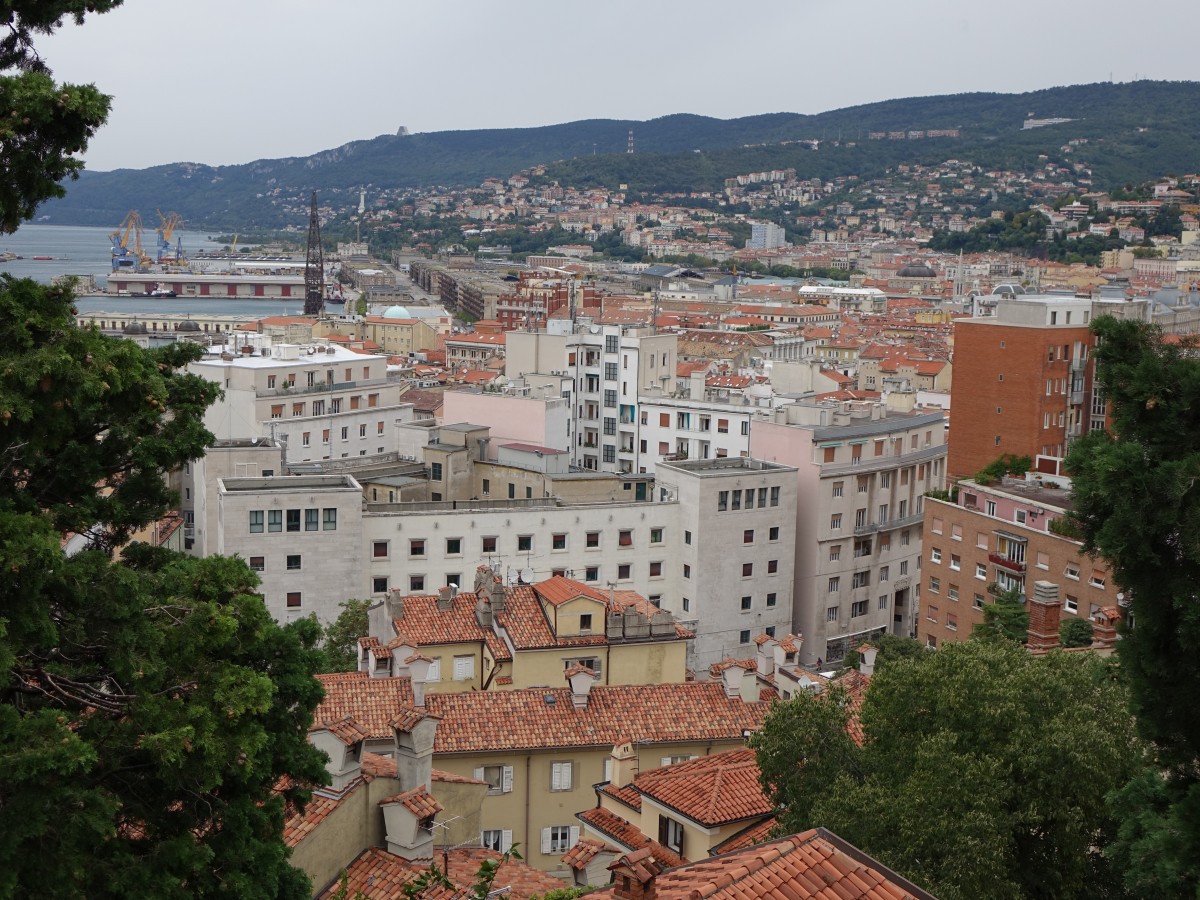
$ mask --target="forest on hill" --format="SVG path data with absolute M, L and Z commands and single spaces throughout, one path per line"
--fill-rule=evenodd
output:
M 1189 122 L 1200 95 L 1200 82 L 1140 82 L 1059 87 L 1022 94 L 963 94 L 894 100 L 809 115 L 781 113 L 727 120 L 680 114 L 647 121 L 587 120 L 537 128 L 451 131 L 399 136 L 383 135 L 307 156 L 216 167 L 191 162 L 109 172 L 84 172 L 80 180 L 68 183 L 66 197 L 46 203 L 38 212 L 54 224 L 117 224 L 129 209 L 174 208 L 194 227 L 245 229 L 299 225 L 305 221 L 308 192 L 315 190 L 331 205 L 354 206 L 360 186 L 377 195 L 442 186 L 473 186 L 488 177 L 504 177 L 536 165 L 550 165 L 547 176 L 573 186 L 628 186 L 638 192 L 717 190 L 733 174 L 793 166 L 800 177 L 875 176 L 900 163 L 934 164 L 951 157 L 989 167 L 1027 172 L 1038 165 L 1040 155 L 1057 153 L 1068 140 L 1085 139 L 1072 159 L 1091 168 L 1095 185 L 1102 188 L 1144 181 L 1167 172 L 1191 170 L 1200 154 L 1200 136 Z M 869 132 L 957 129 L 960 136 L 917 140 L 869 140 Z M 1020 128 L 1031 111 L 1039 117 L 1069 118 L 1069 123 L 1030 130 Z M 636 153 L 625 153 L 629 129 L 634 130 Z M 820 140 L 818 150 L 797 141 Z

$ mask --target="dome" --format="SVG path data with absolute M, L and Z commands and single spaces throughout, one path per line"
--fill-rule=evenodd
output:
M 187 318 L 176 326 L 176 331 L 181 332 L 193 333 L 201 331 L 200 325 L 194 321 Z
M 936 278 L 937 274 L 933 269 L 926 265 L 920 264 L 911 264 L 900 269 L 897 274 L 898 277 L 913 278 Z
M 148 334 L 148 330 L 145 324 L 137 321 L 134 321 L 127 324 L 123 330 L 123 334 L 131 336 Z
M 992 291 L 992 295 L 1020 295 L 1025 293 L 1024 289 L 1020 284 L 1012 283 L 1003 283 L 995 286 Z
M 406 307 L 399 305 L 393 305 L 385 310 L 383 314 L 383 318 L 390 319 L 406 319 L 411 318 L 410 314 Z

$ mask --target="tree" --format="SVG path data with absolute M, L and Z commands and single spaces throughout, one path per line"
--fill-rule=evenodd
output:
M 988 586 L 988 591 L 995 599 L 983 607 L 983 621 L 974 626 L 971 636 L 973 640 L 993 641 L 1002 640 L 1024 644 L 1027 640 L 1029 616 L 1018 588 L 1002 589 L 994 583 Z
M 1060 644 L 1065 648 L 1074 648 L 1091 647 L 1094 637 L 1094 629 L 1092 623 L 1086 619 L 1072 617 L 1063 621 L 1060 627 Z
M 367 600 L 349 599 L 340 603 L 341 611 L 337 618 L 323 629 L 321 645 L 322 659 L 320 672 L 348 672 L 357 670 L 358 660 L 358 639 L 369 634 L 368 610 L 371 602 Z
M 240 560 L 217 558 L 200 560 L 130 541 L 131 536 L 160 517 L 176 500 L 164 482 L 165 473 L 202 455 L 212 437 L 202 426 L 204 411 L 219 393 L 217 387 L 180 370 L 201 351 L 185 344 L 150 351 L 75 325 L 70 290 L 0 277 L 0 637 L 0 896 L 310 897 L 308 878 L 289 864 L 281 830 L 286 805 L 305 803 L 309 787 L 327 780 L 322 757 L 305 739 L 321 690 L 315 679 L 317 627 L 307 621 L 282 629 L 270 617 L 255 590 L 258 580 Z M 52 30 L 63 16 L 110 9 L 116 2 L 20 2 L 7 4 L 9 35 L 0 40 L 0 64 L 20 74 L 0 78 L 0 89 L 15 114 L 1 124 L 0 225 L 11 227 L 46 197 L 59 193 L 56 179 L 79 168 L 73 157 L 102 118 L 107 102 L 92 89 L 62 88 L 58 100 L 47 103 L 48 78 L 30 43 L 31 34 Z M 64 549 L 66 535 L 81 537 L 88 549 L 69 555 Z
M 926 652 L 924 645 L 914 639 L 884 632 L 870 639 L 870 645 L 876 649 L 877 653 L 874 665 L 876 669 L 894 659 L 912 657 Z M 854 649 L 848 652 L 842 663 L 842 670 L 856 669 L 859 665 L 861 657 L 858 649 Z
M 847 742 L 843 701 L 835 691 L 828 699 L 803 693 L 774 706 L 750 743 L 756 751 L 764 788 L 779 808 L 779 831 L 790 832 L 824 825 L 945 900 L 960 898 L 1072 898 L 1121 896 L 1118 883 L 1101 852 L 1113 833 L 1103 797 L 1142 768 L 1144 755 L 1125 705 L 1126 693 L 1106 662 L 1089 654 L 1052 653 L 1035 657 L 1013 643 L 968 641 L 892 662 L 876 671 L 863 701 L 860 718 L 865 740 L 861 748 Z
M 1200 713 L 1193 699 L 1200 691 L 1200 613 L 1200 364 L 1193 339 L 1166 341 L 1156 327 L 1101 316 L 1091 326 L 1098 339 L 1095 379 L 1107 400 L 1113 433 L 1092 431 L 1076 442 L 1066 462 L 1073 477 L 1074 521 L 1087 551 L 1100 553 L 1110 565 L 1114 581 L 1126 589 L 1136 627 L 1125 631 L 1117 647 L 1141 733 L 1155 746 L 1162 777 L 1144 776 L 1113 798 L 1122 817 L 1122 840 L 1115 853 L 1126 866 L 1129 883 L 1156 893 L 1177 888 L 1192 896 L 1200 886 Z

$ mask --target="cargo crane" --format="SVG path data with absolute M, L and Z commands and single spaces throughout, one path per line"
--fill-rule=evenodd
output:
M 116 272 L 121 269 L 136 269 L 139 261 L 137 256 L 131 254 L 130 239 L 136 230 L 140 230 L 140 217 L 137 211 L 130 211 L 116 231 L 109 234 L 111 243 L 112 271 Z
M 160 226 L 157 231 L 157 260 L 159 264 L 167 263 L 177 265 L 184 265 L 187 261 L 182 248 L 182 240 L 181 236 L 177 238 L 174 250 L 172 250 L 171 241 L 173 234 L 182 222 L 182 217 L 176 212 L 170 212 L 164 216 L 161 211 L 157 211 L 160 221 Z

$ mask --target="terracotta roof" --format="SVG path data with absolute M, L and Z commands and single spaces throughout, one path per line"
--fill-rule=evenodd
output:
M 602 793 L 621 803 L 635 811 L 640 811 L 641 805 L 641 796 L 632 783 L 622 787 L 609 782 L 601 786 L 598 790 Z
M 599 854 L 603 852 L 619 853 L 619 850 L 601 841 L 588 838 L 581 838 L 562 858 L 562 862 L 568 867 L 574 869 L 581 869 L 585 867 Z
M 759 727 L 768 705 L 727 698 L 721 685 L 709 681 L 673 684 L 593 686 L 584 709 L 574 708 L 569 688 L 430 694 L 425 701 L 430 711 L 442 717 L 435 743 L 435 753 L 483 752 L 546 747 L 612 747 L 623 734 L 641 742 L 663 743 L 708 740 L 741 740 L 744 731 Z
M 653 883 L 654 896 L 660 900 L 802 900 L 809 897 L 830 900 L 935 900 L 930 894 L 886 868 L 837 836 L 823 829 L 813 829 L 803 833 L 688 864 L 657 875 Z M 611 886 L 587 896 L 601 898 L 614 896 L 615 888 Z
M 379 848 L 366 849 L 346 870 L 348 896 L 358 896 L 358 892 L 368 900 L 394 900 L 403 896 L 404 886 L 428 870 L 428 860 L 411 862 Z M 458 889 L 432 888 L 419 895 L 422 900 L 450 900 L 467 895 L 483 860 L 499 858 L 499 854 L 489 850 L 460 848 L 448 852 L 448 876 Z M 500 866 L 494 883 L 512 888 L 506 896 L 512 900 L 521 900 L 565 886 L 563 882 L 520 861 L 510 860 Z M 335 881 L 316 896 L 330 899 L 340 888 L 340 881 Z
M 314 792 L 303 813 L 299 815 L 293 811 L 285 820 L 283 838 L 286 845 L 292 848 L 296 847 L 310 834 L 345 800 L 362 787 L 365 781 L 360 778 L 346 787 L 340 794 L 324 791 Z
M 724 841 L 710 848 L 710 855 L 732 852 L 767 840 L 770 836 L 777 823 L 774 816 L 770 816 L 739 831 Z
M 714 827 L 732 822 L 772 814 L 774 808 L 764 795 L 759 779 L 760 772 L 752 750 L 743 748 L 687 761 L 641 773 L 635 779 L 634 786 L 642 795 L 676 811 L 703 826 Z
M 341 718 L 352 715 L 357 723 L 374 739 L 392 736 L 391 721 L 401 709 L 411 708 L 413 701 L 410 679 L 393 677 L 385 678 L 369 678 L 366 673 L 354 672 L 322 675 L 316 676 L 325 689 L 325 696 L 315 713 L 315 720 Z
M 431 780 L 435 783 L 460 784 L 485 785 L 489 785 L 488 782 L 449 772 L 435 768 L 431 769 Z
M 308 731 L 327 730 L 343 744 L 351 745 L 364 739 L 369 736 L 357 723 L 352 716 L 347 715 L 337 720 L 326 720 L 316 719 Z
M 608 597 L 606 593 L 598 589 L 562 576 L 555 576 L 551 578 L 533 585 L 534 591 L 538 596 L 555 606 L 560 605 L 581 595 L 598 601 L 607 605 Z
M 394 803 L 399 803 L 420 819 L 424 819 L 434 816 L 445 808 L 428 791 L 426 785 L 422 784 L 416 788 L 389 797 L 379 801 L 379 805 Z
M 437 608 L 437 597 L 432 595 L 412 595 L 402 598 L 403 614 L 392 622 L 397 635 L 403 634 L 419 647 L 459 643 L 485 643 L 493 657 L 500 661 L 511 660 L 511 654 L 506 644 L 490 630 L 482 628 L 475 617 L 476 594 L 464 590 L 452 598 L 448 609 L 442 610 Z
M 636 827 L 623 818 L 603 808 L 595 807 L 578 814 L 577 818 L 588 826 L 610 838 L 629 850 L 637 850 L 648 849 L 655 859 L 665 866 L 677 866 L 684 862 L 684 858 L 658 842 L 647 837 Z

